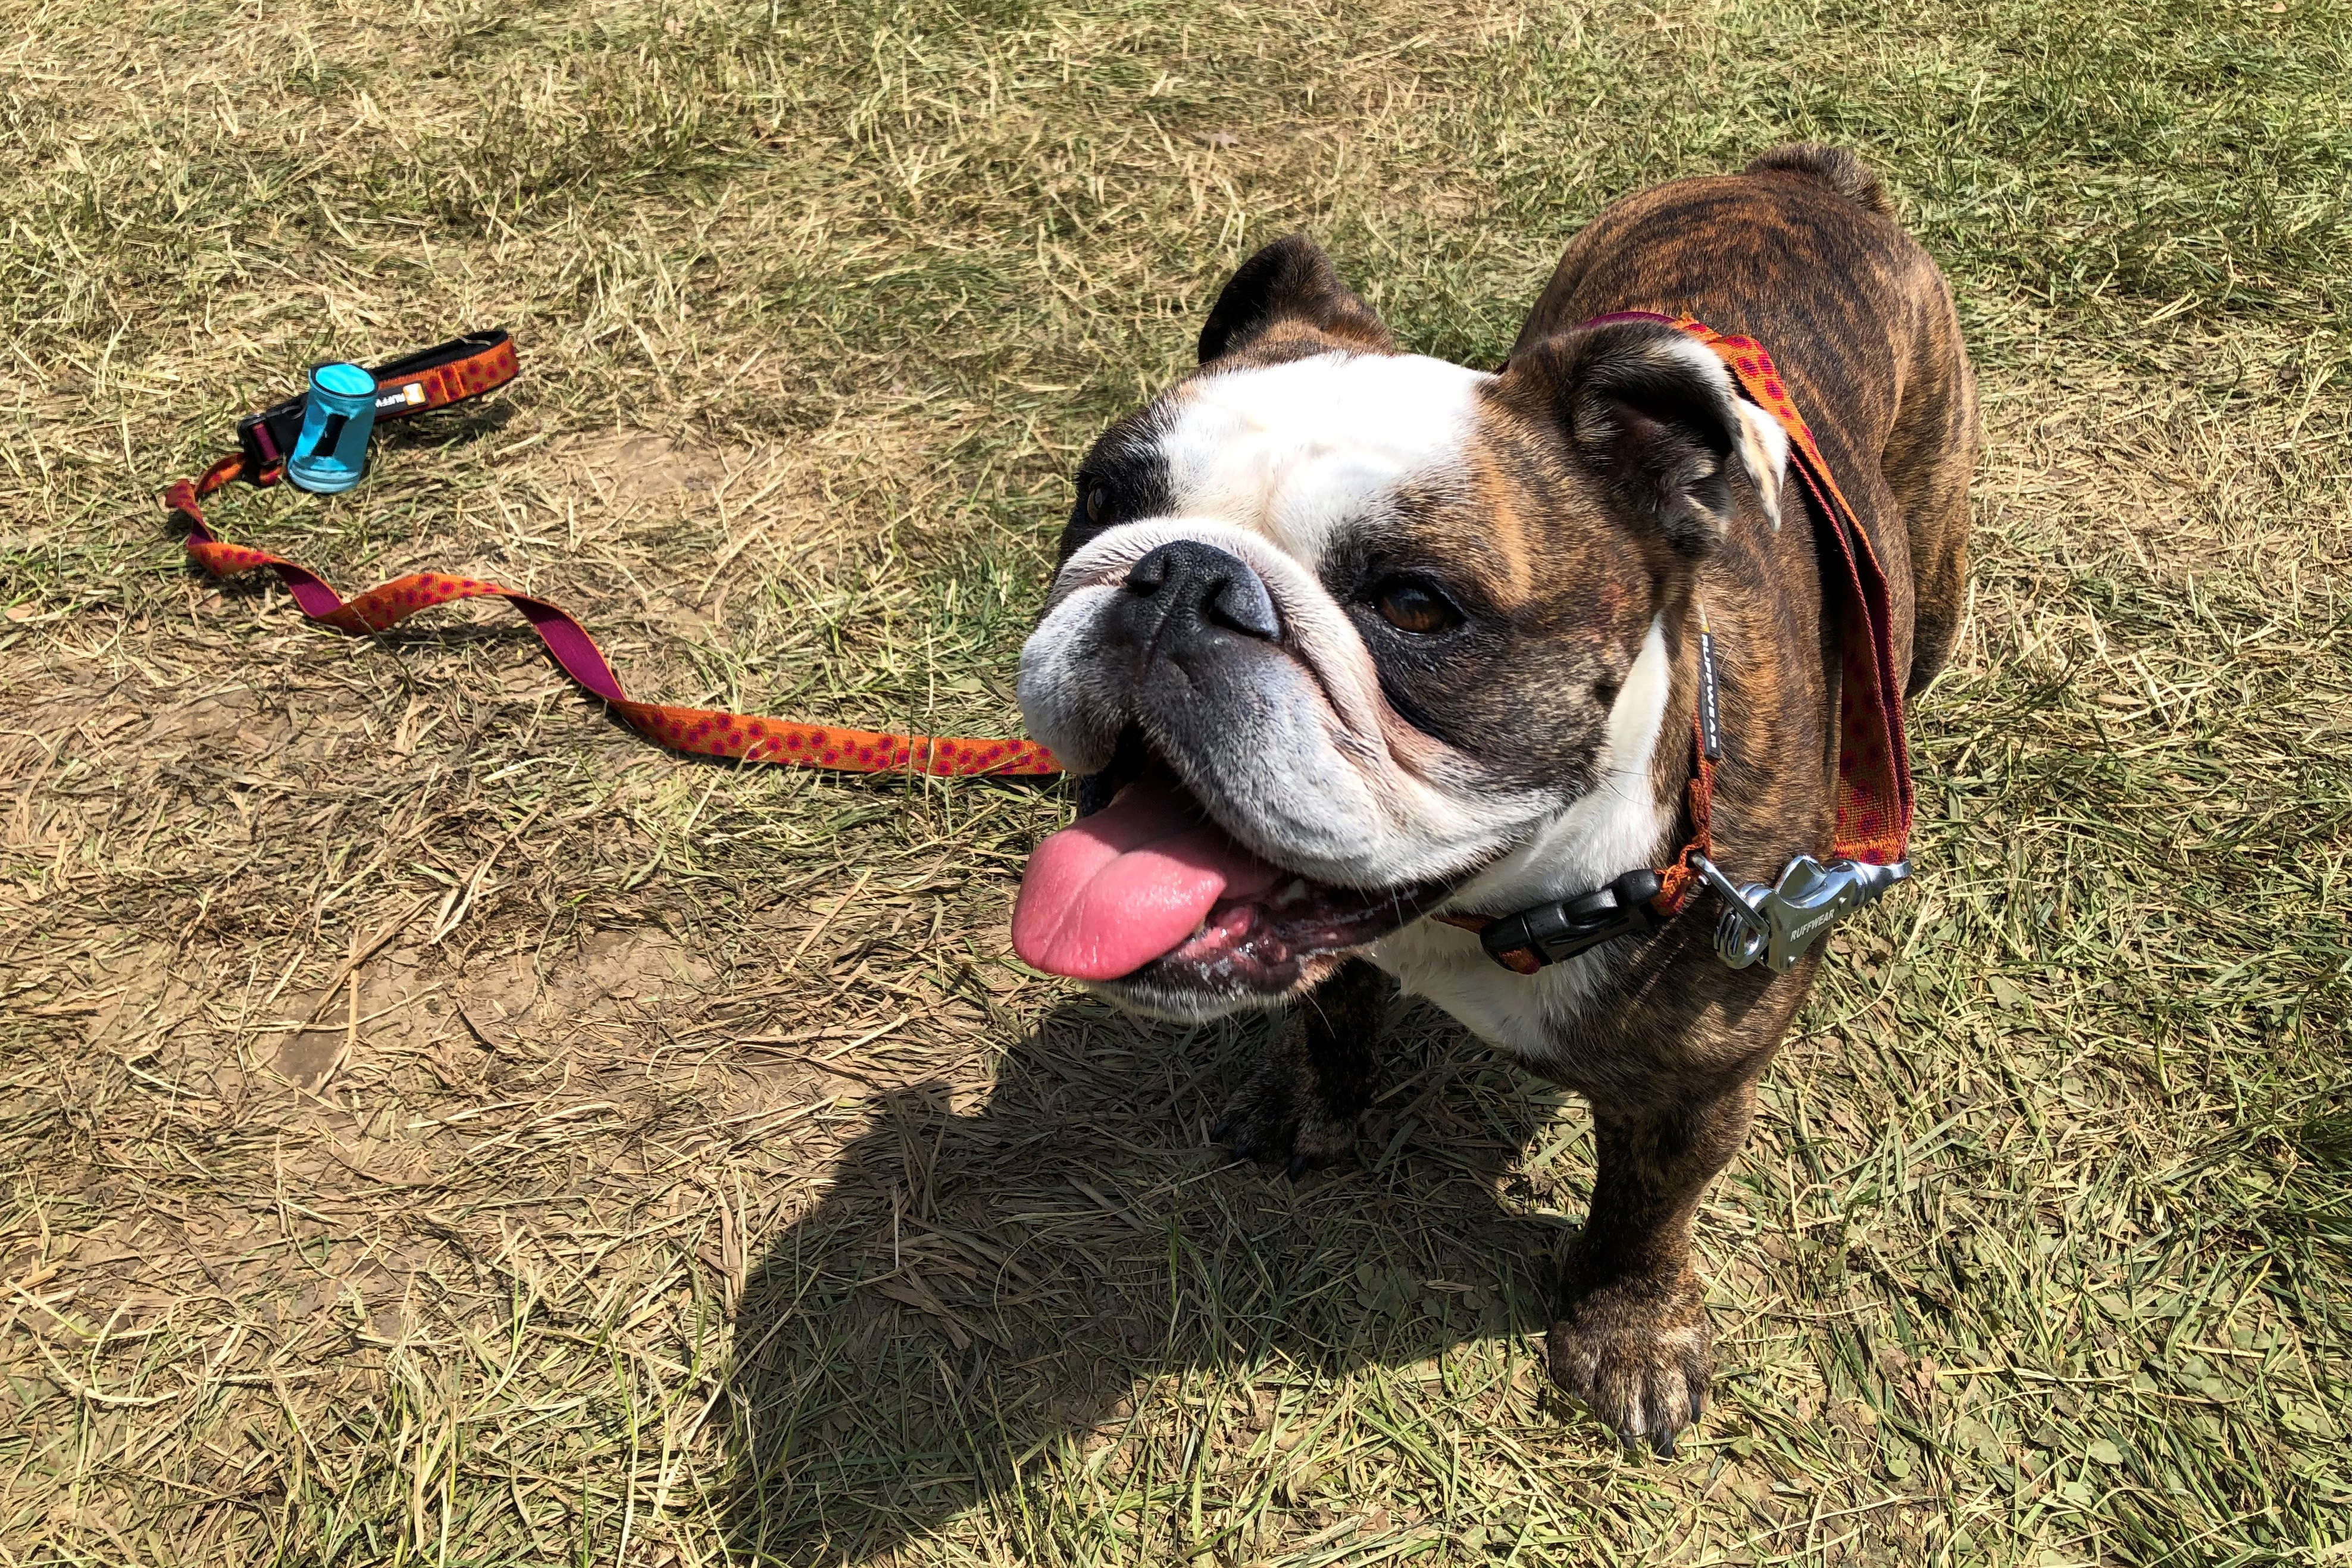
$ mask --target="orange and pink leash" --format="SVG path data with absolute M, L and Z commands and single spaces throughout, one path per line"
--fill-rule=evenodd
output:
M 260 486 L 277 483 L 300 405 L 291 402 L 241 423 L 242 450 L 166 491 L 164 506 L 187 524 L 186 551 L 213 575 L 224 579 L 265 567 L 278 575 L 307 618 L 355 636 L 381 632 L 429 607 L 472 598 L 503 598 L 528 619 L 562 670 L 647 738 L 675 750 L 747 761 L 860 772 L 1039 778 L 1064 770 L 1046 748 L 1026 740 L 889 733 L 645 702 L 627 696 L 600 648 L 575 617 L 553 602 L 475 578 L 432 572 L 406 575 L 346 601 L 318 575 L 297 562 L 217 538 L 202 517 L 202 500 L 241 476 Z M 1860 518 L 1846 500 L 1763 346 L 1753 339 L 1720 333 L 1694 319 L 1632 310 L 1594 319 L 1658 321 L 1692 335 L 1722 358 L 1746 394 L 1772 415 L 1790 436 L 1796 466 L 1822 525 L 1825 591 L 1843 620 L 1839 775 L 1835 786 L 1834 854 L 1882 865 L 1905 858 L 1914 810 L 1899 674 L 1893 664 L 1891 593 Z M 379 421 L 451 405 L 501 386 L 518 371 L 511 342 L 501 333 L 478 334 L 379 369 Z M 1708 850 L 1713 768 L 1701 743 L 1691 787 L 1692 849 Z M 1661 875 L 1660 913 L 1678 914 L 1698 890 L 1686 849 Z
M 627 695 L 604 653 L 579 621 L 557 603 L 483 580 L 434 571 L 405 575 L 346 601 L 313 570 L 281 557 L 220 538 L 208 527 L 202 511 L 203 500 L 241 476 L 260 486 L 280 479 L 284 465 L 258 457 L 248 434 L 246 450 L 223 457 L 196 480 L 173 483 L 163 498 L 167 510 L 186 523 L 186 553 L 217 579 L 268 568 L 284 582 L 305 617 L 353 636 L 382 632 L 428 608 L 469 599 L 500 598 L 519 611 L 537 632 L 560 669 L 646 737 L 673 750 L 745 761 L 859 772 L 966 777 L 1050 776 L 1063 770 L 1047 749 L 1029 740 L 891 733 L 641 701 Z M 512 378 L 517 364 L 501 333 L 497 347 L 420 379 L 400 413 L 425 412 L 478 396 Z

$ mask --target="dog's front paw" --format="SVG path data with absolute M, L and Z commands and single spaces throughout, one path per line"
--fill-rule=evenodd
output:
M 1547 1358 L 1551 1377 L 1561 1389 L 1578 1397 L 1630 1448 L 1645 1442 L 1662 1457 L 1673 1457 L 1678 1434 L 1699 1420 L 1711 1380 L 1711 1335 L 1697 1281 L 1686 1275 L 1678 1281 L 1618 1280 L 1573 1296 L 1547 1335 Z
M 1294 1179 L 1311 1166 L 1329 1163 L 1350 1152 L 1356 1140 L 1360 1111 L 1334 1108 L 1320 1092 L 1305 1063 L 1294 1053 L 1277 1049 L 1260 1061 L 1209 1132 L 1214 1141 L 1229 1145 L 1237 1155 L 1284 1167 Z

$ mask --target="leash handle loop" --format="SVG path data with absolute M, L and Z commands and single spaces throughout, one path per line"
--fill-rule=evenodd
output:
M 520 369 L 509 333 L 503 329 L 463 335 L 434 347 L 368 369 L 377 386 L 375 417 L 378 423 L 453 405 L 488 392 L 512 380 Z M 237 433 L 246 475 L 259 486 L 273 483 L 299 437 L 308 394 L 299 394 L 237 421 Z

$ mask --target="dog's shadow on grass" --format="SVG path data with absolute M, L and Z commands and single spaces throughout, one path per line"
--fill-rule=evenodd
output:
M 745 1561 L 779 1563 L 865 1562 L 994 1498 L 1032 1521 L 1044 1500 L 1013 1500 L 1066 1447 L 1181 1441 L 1127 1428 L 1138 1388 L 1167 1375 L 1269 1369 L 1279 1379 L 1424 1361 L 1465 1339 L 1541 1330 L 1565 1231 L 1556 1220 L 1512 1213 L 1497 1190 L 1512 1158 L 1559 1103 L 1426 1009 L 1398 1009 L 1388 1037 L 1386 1084 L 1357 1162 L 1292 1182 L 1211 1148 L 1203 1132 L 1271 1025 L 1260 1019 L 1193 1030 L 1140 1022 L 1082 998 L 1064 1004 L 1000 1061 L 984 1104 L 959 1107 L 942 1084 L 887 1092 L 832 1174 L 826 1195 L 752 1264 L 735 1321 L 732 1479 L 725 1496 L 730 1545 Z M 1214 1376 L 1231 1420 L 1239 1378 Z

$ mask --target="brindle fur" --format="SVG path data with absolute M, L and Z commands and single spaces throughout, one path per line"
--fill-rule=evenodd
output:
M 1715 856 L 1738 880 L 1769 880 L 1795 855 L 1830 852 L 1840 626 L 1824 612 L 1813 528 L 1799 486 L 1783 486 L 1780 529 L 1724 455 L 1722 431 L 1665 370 L 1645 384 L 1663 327 L 1572 328 L 1625 309 L 1687 316 L 1765 342 L 1875 548 L 1892 590 L 1894 656 L 1917 693 L 1948 658 L 1963 608 L 1969 474 L 1978 443 L 1972 379 L 1946 286 L 1927 256 L 1888 217 L 1877 181 L 1851 152 L 1801 145 L 1766 153 L 1743 175 L 1679 181 L 1613 204 L 1571 242 L 1491 390 L 1470 505 L 1434 499 L 1374 548 L 1384 559 L 1325 562 L 1325 585 L 1345 603 L 1357 580 L 1418 560 L 1439 564 L 1483 630 L 1438 662 L 1373 651 L 1391 705 L 1507 783 L 1516 775 L 1589 786 L 1597 735 L 1651 625 L 1662 627 L 1674 672 L 1652 782 L 1659 802 L 1681 801 L 1693 761 L 1683 730 L 1696 694 L 1696 604 L 1703 602 L 1718 646 L 1729 753 L 1716 773 Z M 1599 1161 L 1591 1209 L 1568 1259 L 1548 1346 L 1551 1375 L 1627 1440 L 1670 1453 L 1706 1396 L 1711 1337 L 1689 1242 L 1700 1197 L 1745 1141 L 1758 1081 L 1813 978 L 1811 956 L 1788 974 L 1725 968 L 1712 952 L 1710 898 L 1652 938 L 1611 948 L 1601 992 L 1528 1065 L 1591 1101 Z M 1377 993 L 1369 964 L 1332 957 L 1324 982 L 1234 1100 L 1221 1128 L 1242 1152 L 1297 1167 L 1345 1149 L 1370 1094 Z M 1202 337 L 1203 361 L 1223 369 L 1330 352 L 1390 352 L 1387 330 L 1312 245 L 1296 235 L 1254 256 L 1226 290 Z M 1086 463 L 1064 556 L 1113 518 L 1150 514 L 1156 486 L 1143 414 L 1109 431 Z M 1653 865 L 1687 834 L 1679 821 Z
M 1888 218 L 1875 179 L 1850 152 L 1795 146 L 1766 154 L 1745 175 L 1680 181 L 1616 204 L 1575 238 L 1526 322 L 1507 366 L 1533 420 L 1567 390 L 1565 330 L 1602 313 L 1639 308 L 1690 317 L 1766 343 L 1874 542 L 1893 590 L 1895 655 L 1917 694 L 1948 659 L 1964 606 L 1969 480 L 1978 444 L 1972 378 L 1946 285 L 1929 258 Z M 1745 1142 L 1758 1082 L 1814 976 L 1811 956 L 1787 976 L 1726 969 L 1712 953 L 1706 904 L 1633 954 L 1574 1040 L 1539 1070 L 1592 1103 L 1599 1166 L 1590 1211 L 1568 1259 L 1548 1349 L 1551 1375 L 1621 1434 L 1666 1452 L 1701 1412 L 1709 1381 L 1711 1336 L 1689 1242 L 1702 1193 Z M 1780 531 L 1739 528 L 1694 572 L 1661 547 L 1604 564 L 1593 553 L 1622 542 L 1518 513 L 1496 520 L 1501 538 L 1462 544 L 1518 559 L 1499 574 L 1577 598 L 1627 628 L 1665 610 L 1678 668 L 1668 715 L 1690 711 L 1696 642 L 1686 621 L 1693 593 L 1703 593 L 1722 659 L 1731 755 L 1717 771 L 1714 831 L 1720 861 L 1739 877 L 1767 879 L 1793 855 L 1829 850 L 1839 627 L 1823 614 L 1813 532 L 1791 495 Z M 1335 1128 L 1352 1125 L 1367 1093 L 1355 1075 L 1318 1070 L 1311 1021 L 1292 1032 L 1248 1082 L 1228 1115 L 1248 1154 L 1328 1159 Z M 1366 337 L 1356 310 L 1328 303 L 1283 321 L 1246 350 L 1270 360 L 1327 350 L 1318 319 L 1345 319 L 1352 339 Z M 1613 674 L 1591 639 L 1567 639 L 1532 681 L 1562 691 Z M 1525 711 L 1520 692 L 1503 690 L 1445 709 L 1452 727 L 1495 734 Z M 1661 747 L 1655 786 L 1678 795 L 1689 776 L 1687 747 Z M 1332 983 L 1356 1013 L 1365 966 L 1351 963 Z M 1546 475 L 1513 475 L 1517 494 L 1543 496 Z M 1267 1134 L 1286 1117 L 1296 1129 L 1288 1145 Z

